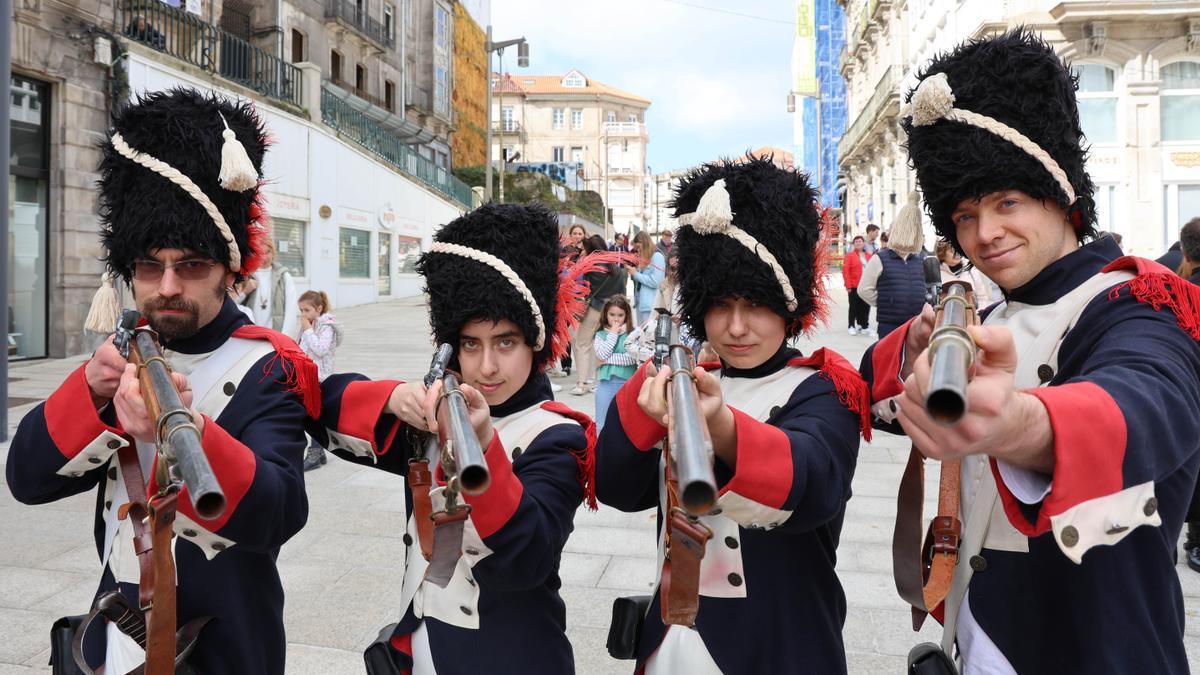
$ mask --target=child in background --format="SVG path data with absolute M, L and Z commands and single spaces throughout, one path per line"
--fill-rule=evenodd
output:
M 331 307 L 326 292 L 310 290 L 302 294 L 298 301 L 301 332 L 298 340 L 300 348 L 318 366 L 318 378 L 323 381 L 333 372 L 335 351 L 342 341 L 343 331 L 341 325 L 329 311 Z M 309 448 L 304 461 L 304 470 L 308 471 L 326 464 L 325 450 L 313 441 Z
M 626 348 L 626 343 L 634 327 L 632 310 L 628 301 L 623 295 L 615 295 L 604 304 L 599 325 L 594 338 L 594 352 L 599 367 L 597 373 L 597 387 L 595 393 L 595 419 L 598 432 L 603 426 L 610 404 L 625 381 L 635 374 L 639 361 Z

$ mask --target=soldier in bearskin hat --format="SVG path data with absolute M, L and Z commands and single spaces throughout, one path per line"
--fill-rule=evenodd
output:
M 974 378 L 967 387 L 968 412 L 956 426 L 936 423 L 923 405 L 931 369 L 925 352 L 933 322 L 929 310 L 874 345 L 862 364 L 883 422 L 897 420 L 923 454 L 938 459 L 961 458 L 963 543 L 944 611 L 948 652 L 955 634 L 966 672 L 1013 673 L 1186 672 L 1183 601 L 1175 566 L 1177 540 L 1200 462 L 1200 442 L 1191 426 L 1176 421 L 1200 419 L 1200 300 L 1198 290 L 1152 261 L 1124 256 L 1110 237 L 1096 237 L 1092 181 L 1085 170 L 1086 144 L 1078 116 L 1075 77 L 1049 45 L 1024 28 L 965 43 L 927 64 L 907 99 L 908 151 L 935 230 L 1004 290 L 1004 301 L 982 312 L 983 325 L 970 329 L 980 352 Z
M 100 185 L 101 235 L 109 278 L 90 317 L 90 327 L 111 333 L 117 321 L 112 284 L 127 284 L 149 328 L 155 330 L 186 404 L 191 406 L 206 456 L 228 501 L 224 513 L 213 520 L 200 517 L 185 494 L 180 496 L 176 520 L 177 618 L 181 626 L 201 617 L 213 618 L 202 628 L 188 662 L 202 673 L 283 673 L 286 642 L 282 618 L 283 594 L 275 562 L 282 544 L 302 528 L 308 514 L 301 467 L 306 441 L 302 428 L 307 414 L 316 415 L 320 400 L 315 366 L 284 335 L 253 325 L 228 297 L 227 288 L 259 267 L 269 234 L 257 191 L 266 143 L 262 124 L 248 103 L 237 103 L 185 88 L 148 93 L 117 112 L 103 150 Z M 139 463 L 148 495 L 154 494 L 155 420 L 148 415 L 133 365 L 127 365 L 110 338 L 46 400 L 22 419 L 7 461 L 7 482 L 17 500 L 37 505 L 95 489 L 97 493 L 95 536 L 102 567 L 100 594 L 117 589 L 138 607 L 139 562 L 133 525 L 122 515 Z M 141 664 L 142 647 L 114 623 L 95 621 L 84 635 L 82 654 L 89 668 L 124 674 Z
M 426 416 L 440 392 L 441 382 L 427 390 L 423 382 L 369 381 L 357 374 L 336 374 L 323 381 L 322 428 L 313 431 L 337 456 L 406 476 L 407 552 L 403 574 L 402 616 L 367 652 L 368 672 L 466 672 L 478 669 L 553 674 L 574 672 L 558 569 L 561 552 L 573 528 L 573 517 L 582 501 L 596 508 L 592 482 L 595 430 L 591 418 L 554 401 L 545 369 L 568 350 L 569 330 L 585 308 L 586 287 L 576 280 L 600 264 L 620 262 L 620 254 L 592 254 L 573 263 L 561 258 L 556 216 L 540 206 L 487 204 L 443 226 L 417 265 L 425 280 L 433 341 L 454 346 L 451 369 L 461 374 L 461 386 L 492 480 L 483 495 L 459 495 L 469 507 L 469 518 L 443 570 L 430 515 L 445 512 L 446 484 L 435 448 L 427 451 L 416 433 L 432 428 Z
M 743 162 L 713 162 L 690 173 L 678 186 L 673 206 L 680 224 L 675 243 L 682 323 L 694 336 L 707 342 L 721 360 L 695 368 L 696 385 L 715 454 L 714 468 L 720 493 L 716 508 L 696 523 L 712 533 L 698 567 L 683 564 L 675 545 L 671 571 L 660 574 L 660 590 L 673 599 L 690 593 L 684 603 L 697 607 L 688 621 L 675 619 L 678 606 L 671 607 L 671 624 L 665 624 L 659 592 L 653 596 L 636 649 L 639 673 L 846 672 L 841 631 L 847 607 L 833 564 L 862 432 L 867 432 L 867 391 L 856 370 L 835 352 L 821 348 L 806 357 L 787 343 L 827 315 L 824 276 L 828 242 L 815 194 L 804 174 L 775 167 L 769 159 L 748 158 Z M 658 506 L 661 541 L 671 535 L 673 506 L 662 482 L 668 367 L 657 369 L 649 361 L 618 392 L 597 445 L 597 493 L 602 502 L 631 513 Z

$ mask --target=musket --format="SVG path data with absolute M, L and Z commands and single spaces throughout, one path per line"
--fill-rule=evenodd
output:
M 197 514 L 204 519 L 215 519 L 225 512 L 226 498 L 202 448 L 200 434 L 190 409 L 184 406 L 171 375 L 171 371 L 150 330 L 135 330 L 141 315 L 135 310 L 125 310 L 122 315 L 114 344 L 126 359 L 136 366 L 142 394 L 150 416 L 155 422 L 158 458 L 156 478 L 160 490 L 166 490 L 171 486 L 178 487 L 180 482 L 188 488 L 189 498 Z
M 927 297 L 935 307 L 934 329 L 930 337 L 929 352 L 931 375 L 926 394 L 925 406 L 932 418 L 943 424 L 956 424 L 967 411 L 966 391 L 970 369 L 975 359 L 976 347 L 967 327 L 976 323 L 976 307 L 971 283 L 957 280 L 941 283 L 940 261 L 931 255 L 924 260 L 924 272 L 927 289 Z
M 447 491 L 460 492 L 474 496 L 483 494 L 490 484 L 490 475 L 481 445 L 471 424 L 465 396 L 460 388 L 457 376 L 445 368 L 454 349 L 448 344 L 441 344 L 438 349 L 426 379 L 427 387 L 439 378 L 443 384 L 441 398 L 436 413 L 442 470 L 447 478 Z
M 699 398 L 693 373 L 694 361 L 691 350 L 673 340 L 668 349 L 667 363 L 671 368 L 668 391 L 668 443 L 682 508 L 695 517 L 711 512 L 716 500 L 717 492 L 713 467 L 713 448 L 706 422 L 699 405 Z M 658 351 L 659 335 L 672 335 L 672 319 L 668 312 L 660 312 L 656 329 L 656 354 Z

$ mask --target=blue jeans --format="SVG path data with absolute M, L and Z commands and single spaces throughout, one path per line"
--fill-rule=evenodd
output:
M 649 318 L 652 310 L 648 308 L 643 311 L 640 307 L 635 309 L 636 321 L 636 326 L 643 326 Z
M 595 417 L 597 433 L 602 429 L 610 407 L 617 393 L 621 387 L 627 380 L 623 378 L 614 377 L 607 380 L 598 381 L 595 392 Z

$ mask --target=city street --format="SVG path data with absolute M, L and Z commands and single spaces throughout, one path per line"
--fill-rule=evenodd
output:
M 279 563 L 287 595 L 288 673 L 361 673 L 361 651 L 383 625 L 398 619 L 403 548 L 403 495 L 401 478 L 330 458 L 329 465 L 307 475 L 310 510 L 307 527 L 283 548 Z M 93 536 L 94 493 L 35 508 L 16 504 L 5 485 L 0 496 L 0 579 L 0 675 L 47 671 L 49 625 L 61 615 L 84 613 L 95 589 L 99 568 Z M 906 439 L 882 433 L 862 446 L 838 556 L 838 569 L 850 609 L 844 632 L 851 673 L 901 673 L 908 650 L 917 642 L 937 639 L 939 633 L 928 624 L 919 636 L 911 631 L 910 612 L 892 588 L 890 543 L 897 485 L 909 451 Z M 568 627 L 579 673 L 629 673 L 633 663 L 616 661 L 607 656 L 604 645 L 613 597 L 650 592 L 655 578 L 654 513 L 624 514 L 603 506 L 597 514 L 580 509 L 562 560 L 563 596 L 568 608 Z M 336 313 L 345 326 L 345 339 L 337 355 L 337 371 L 359 371 L 375 378 L 416 378 L 429 363 L 430 349 L 422 297 L 347 308 Z M 10 402 L 22 404 L 10 409 L 10 435 L 23 414 L 45 397 L 83 358 L 15 364 L 11 370 Z M 844 329 L 845 296 L 839 289 L 832 327 L 817 337 L 814 344 L 832 347 L 856 364 L 870 339 L 849 336 Z M 1200 668 L 1200 576 L 1179 565 L 1186 599 L 1188 644 L 1193 669 Z M 559 399 L 591 414 L 593 398 L 566 395 L 567 385 Z M 483 672 L 519 672 L 520 664 L 481 664 Z M 937 492 L 933 470 L 927 495 Z M 798 345 L 807 353 L 814 342 Z

